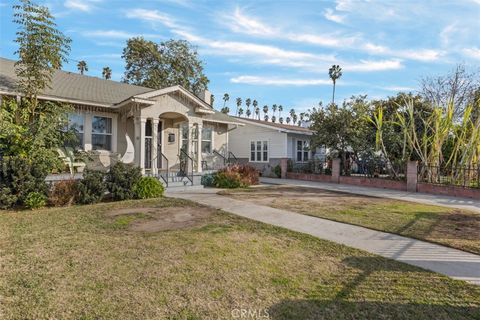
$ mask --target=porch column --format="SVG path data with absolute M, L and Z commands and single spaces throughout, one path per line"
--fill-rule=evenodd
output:
M 145 163 L 145 136 L 146 118 L 135 117 L 135 122 L 135 161 L 138 167 L 142 168 L 142 173 L 146 172 L 145 171 L 144 169 Z
M 158 157 L 159 151 L 157 150 L 158 144 L 158 129 L 159 119 L 157 118 L 153 118 L 152 121 L 152 151 L 151 155 L 152 159 L 152 173 L 157 175 L 158 171 L 157 165 L 158 161 Z
M 197 124 L 198 133 L 197 144 L 197 172 L 202 172 L 202 152 L 201 148 L 202 142 L 202 136 L 203 122 L 202 124 L 201 122 Z

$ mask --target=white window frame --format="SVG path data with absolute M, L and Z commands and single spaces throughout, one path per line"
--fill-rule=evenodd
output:
M 76 133 L 81 134 L 82 137 L 81 142 L 79 145 L 83 151 L 85 143 L 85 128 L 86 118 L 84 114 L 82 113 L 72 112 L 74 113 L 68 113 L 67 117 L 68 119 L 67 130 L 71 130 L 72 128 L 71 124 L 72 124 L 71 118 L 69 117 L 73 116 L 77 116 L 82 119 L 82 127 L 83 127 L 81 131 L 80 130 L 76 130 Z
M 210 151 L 206 153 L 201 150 L 202 154 L 212 154 L 214 149 L 214 127 L 210 126 L 203 125 L 202 127 L 201 138 L 201 147 L 203 150 L 203 142 L 210 142 Z M 204 138 L 203 133 L 203 129 L 207 129 L 211 130 L 210 140 L 205 139 Z
M 308 143 L 308 147 L 310 148 L 310 142 L 309 140 L 297 139 L 295 142 L 295 155 L 294 153 L 295 160 L 296 162 L 303 163 L 308 162 L 311 158 L 311 152 L 309 148 L 306 152 L 305 149 L 305 144 Z M 300 151 L 298 148 L 298 142 L 301 142 L 302 144 L 302 148 Z M 298 152 L 301 152 L 301 159 L 299 162 L 298 157 Z M 308 159 L 306 161 L 305 158 L 305 151 L 307 154 Z
M 252 162 L 265 163 L 269 162 L 270 150 L 269 141 L 267 140 L 251 140 L 249 144 L 249 162 Z M 257 156 L 259 151 L 257 148 L 259 142 L 260 142 L 261 148 L 260 153 L 261 151 L 260 161 Z M 251 146 L 253 142 L 255 147 L 254 154 L 254 158 L 256 159 L 252 160 L 251 154 L 252 156 L 252 151 Z M 267 154 L 267 158 L 265 160 L 264 157 L 264 148 L 265 144 L 267 147 L 267 151 L 266 149 Z
M 113 135 L 114 129 L 114 120 L 112 117 L 101 115 L 93 115 L 91 119 L 92 121 L 91 130 L 92 150 L 100 150 L 113 152 L 114 146 L 113 148 L 114 141 L 113 137 L 115 136 Z M 111 123 L 111 132 L 102 133 L 94 132 L 93 126 L 94 120 L 95 117 L 99 118 L 103 118 L 110 119 Z M 93 137 L 96 135 L 110 136 L 110 149 L 94 149 L 93 141 Z

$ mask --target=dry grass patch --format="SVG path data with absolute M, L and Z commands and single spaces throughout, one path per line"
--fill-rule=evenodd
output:
M 480 316 L 480 288 L 414 267 L 312 237 L 251 221 L 185 201 L 166 198 L 151 200 L 132 201 L 68 208 L 45 209 L 32 212 L 0 212 L 0 319 L 230 319 L 235 308 L 244 308 L 268 313 L 271 319 L 351 319 L 353 314 L 358 318 L 406 319 L 474 319 Z M 188 212 L 195 224 L 184 223 L 164 231 L 139 232 L 133 227 L 143 222 L 175 220 L 176 213 Z
M 267 186 L 251 189 L 222 191 L 221 194 L 237 199 L 249 201 L 259 204 L 342 222 L 363 226 L 374 229 L 438 243 L 474 253 L 480 254 L 480 214 L 469 211 L 388 199 L 363 196 L 311 188 L 282 186 Z

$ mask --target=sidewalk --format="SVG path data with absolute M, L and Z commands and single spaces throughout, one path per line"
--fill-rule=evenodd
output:
M 381 197 L 393 199 L 420 203 L 424 204 L 444 206 L 453 208 L 464 209 L 480 213 L 480 200 L 445 196 L 420 193 L 414 193 L 403 191 L 399 191 L 387 189 L 362 187 L 351 185 L 319 182 L 290 179 L 261 178 L 259 182 L 268 184 L 289 185 L 294 186 L 315 188 L 327 190 L 363 195 Z
M 178 191 L 167 191 L 167 196 L 185 199 L 226 211 L 243 217 L 300 232 L 366 251 L 399 261 L 420 267 L 475 284 L 480 285 L 480 256 L 435 244 L 356 226 L 337 222 L 255 204 L 215 194 L 219 189 L 206 188 L 206 189 L 193 189 Z

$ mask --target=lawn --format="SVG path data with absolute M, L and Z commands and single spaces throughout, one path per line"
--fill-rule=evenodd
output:
M 312 188 L 281 186 L 262 186 L 249 189 L 230 190 L 219 192 L 224 195 L 264 205 L 328 219 L 357 225 L 441 244 L 449 246 L 474 253 L 480 254 L 480 214 L 469 211 L 403 201 L 334 192 Z
M 228 319 L 239 315 L 242 310 L 272 319 L 348 319 L 357 318 L 408 319 L 475 319 L 480 317 L 480 287 L 354 249 L 245 219 L 188 202 L 166 198 L 159 200 L 144 200 L 32 211 L 0 212 L 0 319 Z

